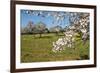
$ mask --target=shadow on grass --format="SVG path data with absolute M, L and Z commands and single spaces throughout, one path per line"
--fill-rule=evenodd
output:
M 48 38 L 58 37 L 65 36 L 63 35 L 57 35 L 49 36 L 51 35 L 48 35 L 44 36 L 40 36 L 42 37 L 36 36 L 33 37 L 37 39 L 42 38 L 47 38 L 50 39 Z
M 57 36 L 64 36 L 64 34 L 60 34 Z
M 89 56 L 87 55 L 83 55 L 81 56 L 79 57 L 81 58 L 76 58 L 76 60 L 88 60 L 89 58 Z
M 39 37 L 34 37 L 35 39 L 44 38 L 53 38 L 53 36 L 43 36 Z
M 89 59 L 89 56 L 87 55 L 83 55 L 79 57 L 82 59 L 80 60 Z

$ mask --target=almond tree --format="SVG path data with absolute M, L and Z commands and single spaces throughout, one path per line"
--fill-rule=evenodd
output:
M 32 21 L 29 21 L 27 25 L 25 27 L 21 27 L 21 33 L 24 34 L 32 34 L 33 32 L 33 25 L 34 25 Z
M 43 33 L 47 30 L 46 25 L 42 22 L 40 22 L 35 25 L 36 31 L 39 35 L 40 33 L 40 38 L 41 38 Z

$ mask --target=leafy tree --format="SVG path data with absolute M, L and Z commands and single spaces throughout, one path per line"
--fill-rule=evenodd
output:
M 56 33 L 57 36 L 59 32 L 63 32 L 63 28 L 62 27 L 57 25 L 58 26 L 55 26 L 51 28 L 50 27 L 50 32 L 52 32 Z
M 46 25 L 42 22 L 40 22 L 35 25 L 36 32 L 40 34 L 40 38 L 44 32 L 45 34 L 46 29 L 47 31 Z

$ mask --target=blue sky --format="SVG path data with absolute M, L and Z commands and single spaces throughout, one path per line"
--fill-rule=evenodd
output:
M 51 14 L 52 12 L 55 13 L 54 11 L 41 11 L 45 13 L 45 12 L 48 13 L 44 15 L 48 17 L 44 17 L 40 15 L 40 16 L 32 14 L 28 14 L 27 11 L 29 10 L 22 10 L 20 11 L 21 15 L 20 18 L 21 16 L 21 27 L 23 27 L 27 26 L 28 22 L 31 21 L 35 24 L 37 24 L 39 22 L 44 22 L 42 23 L 46 24 L 47 27 L 50 28 L 54 26 L 57 26 L 58 25 L 64 28 L 65 26 L 69 25 L 69 20 L 67 16 L 66 15 L 64 20 L 62 20 L 56 21 L 54 17 L 50 15 L 51 16 L 47 16 L 47 14 Z M 40 12 L 40 11 L 35 10 L 37 11 L 33 10 L 31 11 L 35 13 L 36 11 L 37 13 Z M 60 14 L 63 14 L 65 12 L 60 12 Z

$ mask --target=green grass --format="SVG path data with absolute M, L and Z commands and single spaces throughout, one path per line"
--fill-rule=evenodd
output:
M 51 34 L 43 34 L 41 38 L 39 38 L 39 35 L 34 35 L 36 36 L 32 35 L 22 35 L 21 38 L 21 62 L 39 62 L 54 61 L 60 61 L 75 60 L 80 60 L 89 59 L 89 40 L 83 45 L 82 41 L 80 40 L 78 40 L 75 44 L 75 49 L 68 48 L 64 46 L 65 50 L 61 51 L 63 52 L 58 52 L 56 53 L 52 52 L 52 47 L 53 49 L 52 43 L 53 41 L 57 41 L 58 38 L 63 37 L 62 35 L 58 36 L 54 34 L 50 33 Z

